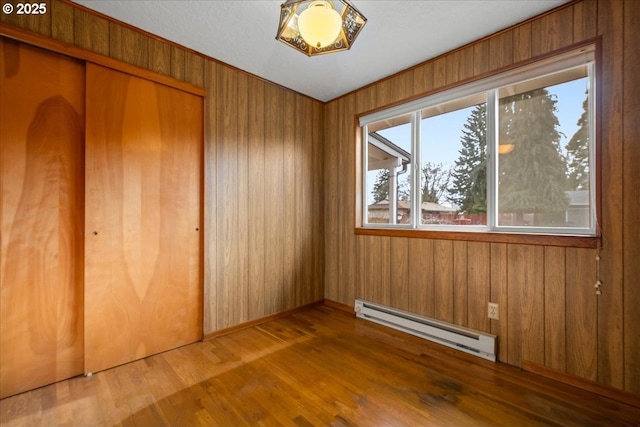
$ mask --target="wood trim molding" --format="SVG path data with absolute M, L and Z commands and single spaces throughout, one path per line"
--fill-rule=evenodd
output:
M 467 232 L 403 229 L 393 229 L 371 228 L 355 227 L 355 235 L 399 237 L 446 240 L 452 240 L 497 243 L 522 244 L 533 245 L 595 249 L 599 247 L 600 238 L 593 236 L 574 236 L 523 234 L 480 232 Z
M 315 302 L 292 309 L 276 313 L 246 322 L 205 334 L 202 341 L 207 341 L 219 337 L 241 330 L 255 326 L 299 312 L 324 304 L 324 300 L 320 300 Z
M 122 62 L 118 60 L 99 54 L 44 36 L 6 24 L 0 22 L 0 35 L 24 43 L 40 48 L 99 65 L 149 80 L 161 84 L 181 90 L 199 96 L 206 97 L 206 89 L 155 72 Z
M 522 370 L 529 372 L 551 379 L 556 380 L 611 399 L 640 408 L 640 396 L 630 393 L 626 391 L 607 386 L 560 371 L 543 366 L 536 363 L 524 360 L 522 363 Z

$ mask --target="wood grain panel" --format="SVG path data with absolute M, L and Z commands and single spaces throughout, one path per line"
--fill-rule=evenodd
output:
M 208 60 L 205 66 L 205 86 L 207 93 L 205 123 L 206 121 L 204 159 L 205 168 L 204 209 L 204 308 L 204 318 L 203 331 L 205 335 L 219 329 L 217 322 L 216 308 L 218 304 L 217 285 L 217 256 L 218 248 L 216 244 L 217 230 L 217 210 L 218 206 L 217 175 L 217 121 L 218 107 L 216 102 L 218 98 L 217 81 L 217 63 Z
M 625 65 L 623 107 L 625 112 L 623 148 L 624 156 L 623 164 L 624 176 L 623 198 L 625 202 L 624 209 L 625 232 L 624 243 L 624 276 L 625 290 L 624 295 L 625 389 L 633 393 L 640 394 L 640 335 L 637 329 L 640 324 L 640 290 L 638 286 L 640 274 L 640 244 L 637 239 L 640 234 L 640 203 L 637 191 L 640 180 L 640 173 L 635 160 L 640 159 L 640 152 L 638 141 L 640 133 L 640 102 L 637 95 L 640 91 L 640 85 L 636 74 L 640 64 L 637 47 L 640 41 L 638 30 L 640 23 L 640 6 L 635 2 L 624 2 L 624 52 L 623 61 Z
M 107 56 L 109 55 L 109 34 L 110 28 L 109 21 L 80 9 L 74 9 L 74 44 L 79 47 Z
M 338 177 L 338 164 L 337 127 L 329 124 L 338 122 L 338 102 L 328 104 L 324 111 L 325 120 L 324 127 L 325 138 L 324 153 L 324 205 L 325 233 L 324 237 L 325 247 L 325 288 L 324 293 L 326 298 L 339 302 L 338 289 L 338 270 L 339 264 L 338 229 L 345 226 L 337 220 L 338 204 L 337 199 Z
M 190 52 L 185 52 L 185 78 L 184 80 L 194 85 L 199 87 L 203 86 L 204 82 L 204 57 L 194 53 Z M 238 74 L 243 75 L 243 72 Z
M 434 295 L 435 311 L 434 315 L 436 319 L 448 322 L 453 322 L 454 312 L 454 292 L 453 288 L 454 284 L 453 279 L 454 259 L 453 242 L 444 240 L 435 240 L 433 244 L 434 266 Z
M 532 56 L 542 55 L 547 53 L 570 45 L 573 41 L 573 7 L 560 8 L 556 13 L 545 15 L 538 19 L 532 22 Z
M 280 237 L 283 248 L 281 261 L 283 270 L 283 294 L 282 305 L 279 309 L 290 309 L 294 307 L 295 284 L 295 269 L 296 265 L 295 258 L 295 213 L 297 209 L 295 195 L 296 184 L 295 179 L 295 97 L 293 93 L 288 91 L 282 94 L 283 102 L 280 111 L 282 118 L 282 147 L 283 151 L 282 168 L 282 181 L 281 185 L 283 193 L 282 206 L 282 227 L 280 231 Z
M 249 97 L 248 87 L 249 77 L 246 73 L 237 74 L 237 110 L 236 114 L 237 126 L 237 161 L 235 167 L 236 193 L 233 197 L 237 199 L 237 210 L 229 212 L 237 216 L 236 244 L 237 248 L 237 268 L 234 288 L 230 294 L 230 306 L 234 311 L 230 316 L 230 324 L 238 324 L 246 322 L 250 319 L 248 315 L 249 310 L 248 303 L 249 299 L 248 292 L 249 287 L 248 282 L 249 260 L 248 235 L 250 210 L 251 202 L 247 197 L 249 190 L 248 171 L 248 155 Z M 232 171 L 226 178 L 230 179 L 233 175 Z M 191 70 L 187 69 L 187 76 L 191 74 Z
M 195 341 L 202 337 L 202 282 L 200 265 L 201 205 L 201 175 L 203 101 L 200 97 L 95 65 L 87 63 L 86 209 L 85 256 L 85 372 L 94 372 Z
M 488 39 L 483 41 L 472 44 L 473 52 L 473 75 L 478 76 L 485 73 L 489 71 L 490 61 L 489 62 L 490 48 Z
M 437 59 L 433 63 L 433 81 L 434 89 L 438 89 L 445 85 L 447 80 L 446 77 L 447 70 L 446 69 L 446 57 L 442 57 Z
M 311 142 L 312 146 L 313 172 L 311 176 L 313 191 L 312 214 L 311 229 L 313 233 L 312 243 L 313 247 L 312 263 L 313 267 L 314 295 L 313 300 L 317 301 L 324 298 L 325 292 L 325 255 L 326 257 L 325 244 L 326 227 L 324 206 L 325 200 L 324 186 L 325 180 L 324 164 L 325 154 L 325 130 L 324 125 L 325 121 L 324 104 L 317 102 L 312 102 L 312 116 L 311 123 L 313 123 L 312 136 Z
M 566 333 L 567 361 L 567 372 L 591 380 L 597 380 L 597 365 L 596 361 L 597 349 L 596 297 L 593 278 L 595 277 L 595 254 L 592 250 L 567 248 L 566 253 L 566 296 L 567 300 L 566 315 L 567 329 Z
M 500 243 L 491 243 L 491 268 L 490 272 L 491 282 L 491 301 L 499 304 L 500 310 L 500 320 L 490 320 L 491 326 L 491 333 L 498 336 L 498 360 L 507 363 L 509 362 L 509 342 L 510 338 L 509 329 L 510 318 L 509 314 L 508 283 L 507 279 L 508 267 L 508 259 L 507 255 L 508 245 Z
M 0 217 L 1 221 L 0 272 L 0 398 L 81 374 L 83 367 L 83 234 L 82 226 L 84 197 L 83 193 L 84 81 L 84 66 L 80 62 L 0 38 Z
M 355 124 L 354 119 L 355 99 L 354 95 L 341 98 L 341 107 L 338 118 L 339 129 L 343 131 L 338 135 L 339 153 L 337 166 L 339 171 L 349 170 L 356 163 L 354 146 L 355 136 Z M 339 260 L 340 280 L 349 283 L 355 283 L 357 279 L 357 259 L 355 255 L 355 237 L 352 230 L 345 228 L 339 233 L 340 239 L 339 244 L 340 256 Z M 342 223 L 353 222 L 355 209 L 355 173 L 341 177 L 338 188 L 338 213 Z M 350 286 L 340 285 L 339 302 L 352 301 L 355 297 L 354 289 Z M 389 275 L 385 272 L 385 286 L 390 286 Z M 390 296 L 389 291 L 383 294 Z
M 248 88 L 253 100 L 249 103 L 248 118 L 248 180 L 250 184 L 248 190 L 247 209 L 251 210 L 248 226 L 248 261 L 249 265 L 248 276 L 248 299 L 249 317 L 253 319 L 263 317 L 265 313 L 265 261 L 269 248 L 265 246 L 265 183 L 266 179 L 265 172 L 265 83 L 259 80 L 250 79 Z
M 218 200 L 217 219 L 217 234 L 216 238 L 219 249 L 217 253 L 217 293 L 218 303 L 216 307 L 218 327 L 225 328 L 235 324 L 242 302 L 234 297 L 236 292 L 241 285 L 239 280 L 238 221 L 239 200 L 238 187 L 238 180 L 230 178 L 238 173 L 237 165 L 238 161 L 238 81 L 234 72 L 226 67 L 220 67 L 217 74 L 218 96 L 217 121 L 219 125 L 217 129 L 217 165 L 216 169 L 218 186 L 217 193 Z
M 513 31 L 507 31 L 489 39 L 489 68 L 492 70 L 498 69 L 512 64 L 513 60 Z
M 284 158 L 283 127 L 284 119 L 280 112 L 282 105 L 282 94 L 277 87 L 267 84 L 265 92 L 266 119 L 265 124 L 265 235 L 266 253 L 265 294 L 265 314 L 272 314 L 280 311 L 284 301 L 284 279 L 283 262 L 284 250 L 282 238 L 282 234 L 286 225 L 283 221 L 284 205 Z
M 566 371 L 566 333 L 567 329 L 566 318 L 566 312 L 567 302 L 565 292 L 566 268 L 565 249 L 558 247 L 544 247 L 544 311 L 545 333 L 545 366 L 562 371 Z
M 532 23 L 526 23 L 513 29 L 513 59 L 515 63 L 531 59 L 532 53 Z
M 488 316 L 487 304 L 490 300 L 491 280 L 490 270 L 491 262 L 490 244 L 481 242 L 467 242 L 467 269 L 468 327 L 481 331 L 491 333 L 490 323 Z
M 468 311 L 469 305 L 473 303 L 468 298 L 468 243 L 463 241 L 455 241 L 453 244 L 453 323 L 467 327 L 468 323 Z
M 115 59 L 143 68 L 147 68 L 149 59 L 148 54 L 148 44 L 149 38 L 143 34 L 126 27 L 121 26 L 111 21 L 109 27 L 109 56 Z
M 390 244 L 391 267 L 390 276 L 390 285 L 392 289 L 390 291 L 390 306 L 409 311 L 409 239 L 391 239 Z
M 509 363 L 517 365 L 523 360 L 544 364 L 544 289 L 543 285 L 544 271 L 544 248 L 521 245 L 510 245 L 508 249 L 508 256 L 509 268 L 507 273 L 509 306 L 509 355 Z
M 599 111 L 600 119 L 600 131 L 601 197 L 601 216 L 599 220 L 602 236 L 602 247 L 600 265 L 600 278 L 604 285 L 603 294 L 598 300 L 598 381 L 621 389 L 624 388 L 625 369 L 624 364 L 624 292 L 625 286 L 623 274 L 624 266 L 624 238 L 625 234 L 623 188 L 623 146 L 624 86 L 625 64 L 620 60 L 624 55 L 624 33 L 618 30 L 624 26 L 624 2 L 599 1 L 597 7 L 598 33 L 602 35 L 601 75 L 599 81 L 601 93 L 609 95 L 602 98 Z
M 156 39 L 150 38 L 148 41 L 148 68 L 152 71 L 166 75 L 171 75 L 171 46 L 168 44 Z M 204 82 L 200 82 L 199 87 L 204 86 Z
M 175 78 L 181 80 L 185 80 L 185 64 L 186 52 L 183 50 L 175 46 L 171 46 L 171 75 Z
M 409 311 L 418 314 L 430 317 L 435 317 L 435 300 L 433 240 L 415 239 L 411 239 L 409 251 Z
M 51 37 L 69 44 L 73 44 L 74 40 L 74 8 L 69 4 L 58 1 L 52 1 L 50 6 L 51 18 Z
M 414 94 L 421 94 L 426 93 L 432 90 L 434 86 L 434 81 L 433 62 L 428 62 L 413 69 L 413 88 Z M 367 111 L 365 108 L 361 111 Z
M 590 0 L 577 3 L 573 6 L 573 39 L 574 43 L 578 43 L 581 41 L 591 39 L 597 36 L 598 28 L 598 1 L 594 0 Z

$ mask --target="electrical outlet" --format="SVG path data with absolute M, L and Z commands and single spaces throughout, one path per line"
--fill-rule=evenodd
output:
M 499 305 L 496 303 L 489 302 L 488 305 L 488 315 L 489 319 L 498 320 L 499 320 Z

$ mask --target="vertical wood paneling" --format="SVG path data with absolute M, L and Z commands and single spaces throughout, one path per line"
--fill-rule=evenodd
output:
M 509 324 L 509 363 L 516 365 L 525 360 L 541 364 L 544 363 L 544 290 L 543 286 L 544 258 L 543 247 L 519 245 L 509 245 L 508 250 L 508 270 L 507 274 L 509 302 L 508 308 Z
M 490 64 L 489 58 L 490 54 L 490 44 L 488 40 L 487 40 L 473 44 L 473 75 L 478 76 L 488 72 Z
M 338 118 L 339 129 L 343 132 L 339 133 L 338 164 L 338 171 L 343 171 L 351 169 L 355 163 L 355 152 L 354 148 L 355 134 L 355 124 L 354 119 L 355 99 L 354 95 L 343 98 L 342 103 L 343 108 Z M 342 286 L 342 281 L 351 284 L 356 282 L 357 278 L 355 248 L 355 238 L 352 227 L 340 230 L 340 257 L 339 264 L 340 284 L 339 301 L 347 303 L 355 298 L 355 292 L 353 286 Z M 355 199 L 355 174 L 342 175 L 338 189 L 338 213 L 342 223 L 354 225 Z M 386 291 L 386 295 L 391 294 Z
M 283 231 L 285 224 L 283 223 L 285 194 L 283 189 L 284 179 L 284 149 L 283 138 L 284 118 L 281 112 L 283 107 L 282 96 L 278 88 L 272 85 L 267 85 L 265 92 L 266 105 L 265 138 L 265 227 L 266 232 L 265 241 L 267 249 L 265 283 L 265 314 L 271 314 L 280 311 L 284 300 L 284 277 L 283 264 L 284 254 Z
M 171 76 L 175 78 L 180 80 L 184 80 L 185 76 L 185 62 L 186 52 L 183 50 L 175 46 L 171 46 L 171 63 L 170 68 L 171 72 Z
M 110 44 L 109 55 L 113 58 L 144 68 L 148 68 L 148 42 L 149 38 L 143 34 L 112 22 L 109 25 L 109 36 Z
M 597 23 L 598 19 L 598 0 L 587 0 L 575 4 L 573 7 L 573 16 L 574 20 L 573 25 L 573 39 L 574 43 L 578 43 L 578 42 L 596 37 L 598 27 Z
M 283 121 L 283 180 L 281 184 L 284 193 L 281 230 L 281 238 L 283 245 L 283 278 L 284 282 L 283 291 L 283 305 L 280 309 L 290 309 L 294 307 L 293 299 L 289 297 L 294 295 L 295 283 L 295 225 L 295 212 L 298 208 L 295 204 L 295 141 L 295 97 L 293 92 L 285 92 L 281 112 Z
M 249 104 L 248 121 L 249 134 L 248 147 L 248 197 L 246 209 L 250 210 L 250 219 L 248 223 L 248 261 L 249 265 L 248 280 L 248 298 L 249 318 L 253 319 L 262 317 L 265 313 L 265 264 L 266 252 L 270 249 L 265 246 L 265 158 L 265 140 L 264 136 L 265 122 L 265 83 L 255 79 L 249 79 L 249 93 L 253 99 Z
M 491 70 L 494 70 L 511 64 L 513 60 L 513 31 L 507 31 L 489 39 L 489 66 Z
M 248 303 L 249 299 L 248 291 L 249 287 L 249 257 L 248 236 L 250 208 L 252 204 L 248 198 L 249 190 L 248 150 L 249 106 L 249 75 L 240 72 L 237 76 L 237 142 L 237 157 L 235 177 L 236 187 L 234 196 L 237 200 L 237 211 L 234 213 L 237 217 L 236 243 L 238 247 L 237 256 L 237 275 L 230 300 L 235 302 L 236 311 L 235 316 L 231 316 L 233 324 L 243 323 L 250 320 Z M 186 68 L 187 79 L 191 75 L 198 75 L 198 66 Z M 187 58 L 196 56 L 190 54 Z M 187 63 L 192 62 L 188 58 Z M 230 175 L 225 179 L 231 179 Z
M 517 27 L 512 30 L 513 34 L 513 61 L 517 63 L 517 62 L 529 60 L 532 55 L 532 23 L 528 23 Z
M 50 5 L 51 19 L 51 37 L 69 44 L 73 44 L 74 40 L 74 9 L 71 5 L 57 1 L 52 1 Z
M 573 42 L 573 29 L 571 24 L 573 23 L 573 7 L 565 7 L 552 14 L 547 14 L 536 20 L 532 24 L 532 52 L 533 56 L 538 56 L 569 45 Z
M 624 258 L 623 238 L 626 233 L 623 212 L 623 170 L 620 166 L 623 162 L 623 110 L 625 65 L 622 60 L 624 46 L 623 33 L 618 29 L 623 28 L 624 2 L 604 0 L 597 2 L 598 33 L 602 35 L 602 46 L 600 86 L 603 96 L 600 108 L 600 141 L 601 153 L 600 157 L 601 171 L 601 216 L 599 220 L 601 229 L 603 249 L 600 255 L 600 277 L 603 284 L 603 294 L 598 300 L 598 381 L 604 384 L 624 389 L 625 368 L 624 347 Z
M 468 243 L 464 241 L 453 241 L 453 322 L 458 325 L 467 326 L 468 322 L 468 311 L 469 305 L 479 303 L 476 301 L 469 301 L 468 296 Z
M 148 41 L 148 65 L 149 69 L 155 72 L 166 75 L 171 75 L 171 46 L 168 44 L 156 39 L 150 38 Z M 204 82 L 199 85 L 204 87 Z
M 567 372 L 585 378 L 596 381 L 597 375 L 597 366 L 596 362 L 597 348 L 597 325 L 595 316 L 593 315 L 596 311 L 596 298 L 594 286 L 595 268 L 595 254 L 592 250 L 566 248 L 566 295 L 567 303 L 566 307 L 567 331 Z
M 217 322 L 219 327 L 223 328 L 234 324 L 240 309 L 241 301 L 233 299 L 234 293 L 240 285 L 239 278 L 238 225 L 238 205 L 237 179 L 230 179 L 238 173 L 237 165 L 238 125 L 237 121 L 238 107 L 238 82 L 232 70 L 225 67 L 219 67 L 217 77 L 218 93 L 217 124 L 217 162 L 216 168 L 218 189 L 216 238 L 219 249 L 217 253 Z
M 218 91 L 217 83 L 218 65 L 214 62 L 208 61 L 206 65 L 205 78 L 205 87 L 207 91 L 205 118 L 205 148 L 204 152 L 205 176 L 204 219 L 204 334 L 220 329 L 216 312 L 219 301 L 217 291 L 217 258 L 218 248 L 215 243 L 217 238 L 217 210 L 218 206 L 217 175 L 217 137 L 218 127 L 217 123 L 218 107 L 216 103 Z
M 566 269 L 565 256 L 565 249 L 558 247 L 545 247 L 544 252 L 544 312 L 545 316 L 544 320 L 545 324 L 545 366 L 561 371 L 565 371 L 566 367 L 566 308 L 567 304 L 565 292 Z
M 435 302 L 434 269 L 433 240 L 412 239 L 409 249 L 409 281 L 410 285 L 409 294 L 409 311 L 422 315 L 430 317 L 435 317 Z
M 109 21 L 79 9 L 74 9 L 74 41 L 75 45 L 94 52 L 104 55 L 109 55 L 109 47 L 110 39 L 109 35 L 110 29 Z
M 433 62 L 433 86 L 435 90 L 445 85 L 447 80 L 446 75 L 447 72 L 446 65 L 447 64 L 446 57 L 441 57 Z
M 338 219 L 338 163 L 337 126 L 330 125 L 338 122 L 338 102 L 332 102 L 325 109 L 325 118 L 324 127 L 325 131 L 324 154 L 324 206 L 325 228 L 324 240 L 325 244 L 325 297 L 339 302 L 338 289 L 339 248 L 338 241 L 338 230 L 344 226 Z
M 467 288 L 468 305 L 467 309 L 468 315 L 468 327 L 489 333 L 491 332 L 490 323 L 488 317 L 488 303 L 490 300 L 491 280 L 490 269 L 491 263 L 490 244 L 479 242 L 468 242 L 467 247 Z
M 313 236 L 312 240 L 313 244 L 313 253 L 311 254 L 313 265 L 313 272 L 312 276 L 314 283 L 313 301 L 317 301 L 324 298 L 325 283 L 324 277 L 326 252 L 325 245 L 326 226 L 324 205 L 325 201 L 324 185 L 325 181 L 324 163 L 325 155 L 325 144 L 324 125 L 325 121 L 324 106 L 318 102 L 312 102 L 312 118 L 310 122 L 314 124 L 311 131 L 312 137 L 311 141 L 312 145 L 313 172 L 311 177 L 313 190 L 312 215 L 311 229 Z
M 196 86 L 202 87 L 204 83 L 204 77 L 203 73 L 204 67 L 204 57 L 190 52 L 185 52 L 185 81 L 192 84 Z M 242 77 L 242 72 L 238 74 Z
M 432 90 L 434 86 L 434 78 L 433 63 L 429 62 L 414 68 L 413 73 L 413 79 L 412 77 L 413 84 L 414 94 L 420 94 L 428 92 Z
M 453 283 L 454 254 L 452 241 L 438 240 L 433 241 L 434 263 L 434 288 L 435 318 L 449 322 L 453 322 L 454 312 L 454 296 Z
M 625 202 L 624 208 L 625 236 L 623 241 L 624 255 L 624 276 L 625 290 L 624 295 L 625 389 L 640 395 L 640 334 L 638 330 L 640 323 L 640 287 L 638 286 L 640 274 L 640 241 L 640 202 L 637 191 L 640 180 L 640 173 L 637 162 L 640 157 L 640 146 L 639 142 L 640 128 L 640 101 L 638 97 L 640 90 L 637 74 L 640 64 L 638 49 L 640 38 L 638 31 L 640 24 L 640 5 L 636 2 L 624 2 L 624 48 L 623 63 L 625 63 L 623 108 L 625 112 L 623 134 L 623 145 L 624 159 L 623 163 L 624 179 L 623 197 Z
M 390 277 L 391 277 L 390 284 L 390 302 L 391 306 L 404 310 L 409 310 L 409 239 L 402 238 L 391 239 L 390 246 L 390 262 L 391 266 Z
M 509 316 L 509 306 L 507 274 L 508 273 L 507 252 L 508 246 L 505 244 L 499 244 L 493 243 L 491 246 L 491 268 L 490 272 L 491 282 L 491 302 L 498 303 L 500 311 L 500 320 L 490 320 L 491 326 L 491 333 L 498 336 L 498 360 L 507 363 L 509 362 L 509 343 L 511 334 L 509 328 L 510 317 Z

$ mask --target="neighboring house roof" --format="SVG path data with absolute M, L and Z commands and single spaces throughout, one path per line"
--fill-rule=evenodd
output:
M 453 213 L 457 212 L 457 208 L 443 206 L 439 204 L 431 202 L 422 202 L 422 212 L 429 212 Z M 370 205 L 368 207 L 369 210 L 388 210 L 389 201 L 386 199 Z M 397 210 L 410 210 L 410 201 L 399 200 L 397 206 Z
M 395 158 L 400 159 L 401 163 L 405 164 L 411 161 L 411 154 L 381 135 L 375 132 L 370 132 L 368 140 L 369 145 L 368 154 L 368 160 L 370 164 L 380 161 Z

